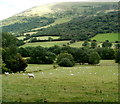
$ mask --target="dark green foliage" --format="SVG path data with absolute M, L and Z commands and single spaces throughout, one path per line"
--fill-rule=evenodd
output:
M 92 41 L 91 44 L 91 48 L 96 48 L 97 46 L 97 45 L 96 41 Z
M 17 44 L 16 42 L 17 46 L 25 45 L 23 44 L 25 44 L 23 40 L 18 40 L 17 38 Z
M 21 56 L 17 54 L 17 50 L 16 39 L 17 41 L 16 37 L 9 33 L 2 33 L 2 44 L 3 42 L 2 47 L 3 45 L 2 50 L 2 59 L 5 64 L 6 64 L 6 68 L 11 69 L 9 70 L 15 72 L 20 71 L 25 71 L 25 67 L 27 67 L 27 64 L 25 60 L 23 60 Z
M 118 49 L 117 51 L 116 49 L 115 56 L 115 62 L 120 64 L 120 49 Z
M 81 45 L 84 47 L 89 47 L 90 45 L 88 41 L 83 41 L 85 42 Z
M 11 70 L 7 68 L 5 63 L 2 63 L 2 73 L 9 72 L 10 74 Z
M 67 58 L 62 58 L 60 62 L 59 61 L 58 65 L 66 67 L 72 67 L 73 65 L 73 63 Z
M 115 48 L 118 49 L 120 49 L 120 43 L 116 43 L 118 44 L 115 44 Z
M 110 40 L 106 40 L 106 41 L 102 43 L 102 47 L 112 47 L 112 43 L 110 42 L 108 41 Z
M 25 71 L 26 66 L 27 68 L 27 64 L 26 60 L 22 59 L 21 55 L 17 54 L 14 58 L 9 58 L 11 59 L 6 60 L 6 67 L 10 69 L 11 69 L 12 72 L 19 72 L 17 71 L 21 72 L 19 71 Z
M 63 65 L 63 61 L 64 62 L 66 63 L 66 67 L 68 65 L 72 66 L 76 63 L 74 63 L 74 59 L 72 55 L 67 53 L 60 53 L 57 58 L 57 62 L 59 65 Z M 68 63 L 65 61 L 69 60 Z M 64 64 L 64 66 L 65 66 L 65 65 Z
M 34 64 L 51 64 L 55 61 L 54 60 L 56 57 L 54 53 L 47 51 L 48 50 L 42 47 L 38 46 L 39 47 L 33 47 L 30 53 L 30 58 L 29 63 Z
M 100 57 L 98 53 L 96 52 L 91 52 L 89 55 L 89 62 L 87 63 L 92 64 L 99 64 L 100 62 Z
M 39 32 L 33 35 L 36 35 L 34 36 L 47 35 L 52 35 L 59 36 L 63 39 L 67 39 L 82 40 L 87 40 L 92 37 L 96 35 L 96 34 L 103 33 L 110 33 L 114 32 L 114 33 L 118 32 L 118 12 L 114 12 L 112 13 L 108 13 L 98 16 L 100 15 L 94 16 L 84 16 L 86 15 L 79 17 L 75 18 L 69 22 L 61 24 L 60 24 L 46 28 Z
M 33 17 L 25 18 L 21 21 L 27 21 L 22 23 L 17 23 L 6 26 L 3 26 L 3 31 L 12 32 L 28 32 L 26 31 L 30 30 L 34 28 L 41 27 L 47 25 L 48 25 L 54 22 L 54 18 L 41 17 L 37 16 L 39 17 Z
M 114 59 L 115 55 L 114 57 L 115 51 L 113 49 L 109 48 L 97 48 L 96 50 L 100 56 L 102 60 L 103 59 L 107 59 L 105 60 L 110 59 Z

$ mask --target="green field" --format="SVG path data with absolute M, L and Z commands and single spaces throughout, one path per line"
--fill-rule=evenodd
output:
M 58 67 L 55 69 L 53 69 L 53 65 L 40 65 L 36 64 L 32 65 L 33 64 L 28 65 L 27 70 L 27 72 L 31 72 L 35 74 L 35 78 L 28 78 L 28 76 L 21 73 L 12 74 L 8 76 L 2 75 L 2 79 L 3 87 L 2 92 L 3 90 L 3 102 L 45 102 L 43 101 L 52 102 L 89 102 L 87 101 L 96 102 L 117 102 L 118 100 L 118 65 L 113 61 L 115 60 L 102 60 L 100 64 L 101 65 L 77 65 L 73 67 Z
M 81 42 L 76 42 L 69 45 L 72 47 L 77 47 L 75 48 L 82 47 L 82 44 L 85 42 L 83 41 L 79 41 Z
M 49 38 L 49 37 L 53 39 L 53 40 L 56 39 L 61 38 L 58 36 L 40 36 L 42 37 L 37 37 L 38 40 L 48 40 Z
M 92 38 L 90 39 L 92 40 L 96 40 L 102 42 L 106 40 L 108 40 L 112 42 L 120 40 L 118 38 L 120 34 L 116 33 L 107 33 L 105 34 L 99 34 Z
M 19 36 L 21 37 L 17 37 L 17 39 L 22 40 L 26 37 L 24 36 Z
M 20 47 L 28 47 L 29 46 L 34 47 L 39 46 L 46 47 L 50 47 L 56 45 L 62 46 L 61 45 L 69 43 L 69 41 L 53 41 L 49 42 L 37 42 L 31 43 L 27 43 Z

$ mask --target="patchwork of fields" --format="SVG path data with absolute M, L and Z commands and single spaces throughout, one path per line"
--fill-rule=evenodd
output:
M 3 102 L 54 102 L 87 102 L 91 101 L 98 102 L 117 102 L 118 100 L 118 65 L 113 61 L 115 60 L 102 60 L 100 64 L 98 65 L 76 65 L 73 67 L 58 67 L 55 69 L 53 69 L 53 65 L 46 65 L 30 64 L 28 65 L 26 73 L 31 72 L 35 74 L 35 78 L 28 78 L 28 76 L 21 73 L 12 74 L 8 76 L 2 75 L 3 89 Z

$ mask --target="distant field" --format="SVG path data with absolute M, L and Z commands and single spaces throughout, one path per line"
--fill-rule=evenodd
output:
M 50 37 L 53 39 L 57 39 L 61 37 L 56 36 L 40 36 L 42 37 L 37 37 L 37 39 L 44 40 L 48 40 L 49 38 Z
M 17 39 L 22 40 L 26 37 L 24 36 L 19 36 L 21 37 L 17 37 Z
M 28 78 L 28 76 L 21 73 L 12 74 L 8 76 L 2 75 L 2 84 L 3 99 L 2 97 L 3 102 L 45 102 L 43 101 L 52 102 L 118 102 L 118 64 L 114 63 L 114 60 L 102 60 L 100 64 L 101 65 L 77 65 L 73 67 L 58 67 L 55 69 L 53 69 L 53 65 L 51 64 L 42 65 L 34 64 L 29 64 L 27 68 L 27 72 L 33 72 L 35 76 L 34 80 L 33 78 Z
M 91 40 L 103 41 L 102 42 L 106 40 L 109 40 L 109 41 L 113 42 L 118 40 L 120 40 L 118 39 L 118 35 L 120 35 L 120 34 L 117 33 L 106 33 L 106 34 L 98 34 L 98 35 L 96 35 L 95 37 L 91 38 Z M 120 36 L 119 36 L 120 37 Z
M 79 48 L 77 47 L 82 47 L 82 45 L 84 41 L 79 41 L 81 42 L 76 42 L 69 45 L 69 46 Z
M 50 42 L 37 42 L 31 43 L 27 43 L 20 47 L 27 47 L 29 46 L 34 47 L 39 46 L 46 47 L 50 47 L 56 45 L 62 46 L 61 45 L 69 43 L 69 41 L 54 41 Z

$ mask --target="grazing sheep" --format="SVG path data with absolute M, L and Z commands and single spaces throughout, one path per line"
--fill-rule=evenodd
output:
M 29 74 L 28 72 L 28 77 L 30 78 L 34 78 L 35 77 L 34 74 Z
M 9 74 L 9 72 L 5 72 L 5 76 L 8 76 Z

